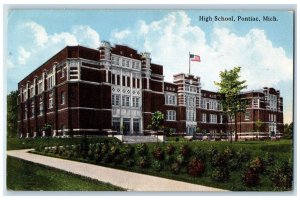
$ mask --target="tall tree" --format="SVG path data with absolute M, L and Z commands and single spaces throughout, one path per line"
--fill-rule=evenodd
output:
M 225 113 L 230 119 L 234 119 L 235 124 L 235 128 L 234 132 L 235 136 L 235 141 L 239 140 L 238 139 L 237 130 L 237 114 L 240 113 L 245 112 L 247 104 L 246 100 L 242 98 L 241 94 L 240 94 L 243 89 L 247 88 L 247 84 L 245 86 L 246 80 L 244 80 L 240 81 L 240 75 L 241 67 L 234 67 L 233 69 L 229 70 L 221 71 L 220 74 L 220 82 L 214 82 L 215 84 L 219 89 L 218 91 L 221 95 L 222 96 L 221 101 L 222 106 Z
M 158 130 L 162 129 L 162 126 L 164 122 L 164 114 L 162 112 L 158 111 L 157 111 L 153 113 L 151 120 L 151 126 L 152 130 L 156 131 L 157 137 L 157 143 L 158 141 Z
M 17 130 L 18 126 L 17 122 L 18 118 L 18 104 L 17 106 L 18 91 L 13 91 L 8 95 L 7 96 L 7 137 L 17 137 L 18 135 Z

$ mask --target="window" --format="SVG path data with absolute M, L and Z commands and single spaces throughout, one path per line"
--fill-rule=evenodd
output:
M 129 67 L 130 63 L 130 60 L 127 59 L 126 62 L 126 67 Z
M 65 93 L 63 92 L 61 92 L 61 105 L 64 105 L 65 103 Z
M 117 65 L 119 65 L 119 57 L 115 56 L 112 56 L 112 64 Z
M 112 74 L 112 78 L 111 82 L 112 84 L 116 84 L 115 81 L 115 74 Z
M 42 116 L 43 114 L 43 110 L 44 110 L 43 106 L 43 102 L 41 97 L 40 99 L 39 106 L 39 115 Z
M 112 126 L 113 130 L 116 130 L 114 131 L 120 132 L 120 118 L 113 118 L 112 121 Z
M 35 95 L 34 92 L 34 87 L 35 86 L 31 85 L 30 90 L 30 98 L 31 98 Z
M 122 76 L 122 85 L 125 86 L 127 85 L 125 85 L 126 77 L 125 76 Z
M 171 95 L 167 94 L 169 95 L 165 95 L 165 104 L 168 105 L 176 105 L 176 95 Z
M 202 122 L 205 123 L 207 122 L 207 117 L 206 113 L 202 113 Z
M 48 90 L 52 88 L 53 88 L 54 84 L 54 79 L 53 81 L 54 77 L 52 73 L 50 74 L 48 74 L 47 81 L 47 86 Z
M 130 77 L 127 77 L 127 87 L 130 87 Z
M 35 109 L 34 102 L 32 102 L 31 105 L 31 117 L 33 118 L 35 115 Z
M 260 99 L 256 98 L 252 100 L 252 108 L 259 108 L 259 100 Z
M 223 116 L 224 115 L 220 114 L 220 124 L 224 123 L 223 122 Z
M 117 85 L 120 85 L 120 75 L 117 75 Z
M 140 88 L 140 79 L 137 78 L 137 88 Z
M 250 120 L 250 113 L 251 112 L 247 111 L 245 113 L 245 120 Z
M 24 89 L 23 94 L 23 100 L 26 101 L 27 99 L 27 91 L 28 90 Z
M 122 59 L 122 65 L 124 68 L 125 64 L 125 59 Z
M 169 121 L 176 121 L 176 111 L 174 110 L 167 110 L 166 120 Z
M 217 115 L 215 114 L 210 114 L 210 123 L 217 123 Z
M 122 96 L 122 106 L 129 107 L 130 105 L 130 97 L 128 96 Z
M 49 109 L 53 108 L 53 93 L 50 93 L 49 98 Z
M 137 119 L 133 119 L 133 131 L 136 133 L 140 132 L 140 122 L 139 121 L 141 120 Z
M 44 90 L 44 86 L 43 81 L 41 78 L 38 82 L 38 94 L 41 94 Z
M 112 97 L 112 105 L 115 106 L 119 106 L 120 104 L 120 95 L 113 94 Z
M 195 121 L 196 118 L 195 114 L 196 116 L 196 112 L 192 110 L 188 110 L 187 109 L 186 114 L 187 121 Z
M 276 110 L 277 108 L 277 96 L 275 95 L 269 95 L 269 105 L 271 110 Z
M 133 105 L 131 106 L 138 108 L 139 107 L 139 103 L 140 99 L 139 97 L 133 97 L 132 101 L 133 99 Z
M 206 106 L 206 100 L 205 99 L 201 99 L 201 108 L 204 108 L 205 110 Z
M 24 114 L 24 118 L 26 121 L 28 113 L 27 105 L 25 103 Z

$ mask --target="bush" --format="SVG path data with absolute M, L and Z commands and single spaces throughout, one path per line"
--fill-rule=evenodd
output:
M 271 178 L 273 185 L 273 187 L 276 189 L 274 190 L 285 191 L 289 191 L 292 189 L 293 175 L 292 166 L 287 162 L 282 163 L 284 164 L 278 165 L 276 166 L 272 174 L 271 173 Z
M 264 157 L 263 159 L 265 163 L 265 164 L 269 166 L 274 165 L 275 159 L 275 157 L 273 153 L 271 153 L 267 152 Z
M 175 147 L 171 144 L 168 144 L 166 147 L 166 151 L 167 155 L 173 155 L 175 151 Z
M 125 160 L 125 165 L 128 167 L 133 167 L 135 163 L 133 159 L 129 158 Z
M 175 140 L 177 143 L 179 140 L 179 138 L 177 136 Z
M 214 154 L 211 158 L 211 165 L 214 167 L 224 167 L 228 168 L 229 161 L 228 158 L 225 158 L 227 157 L 222 154 L 224 153 L 217 153 L 219 154 Z
M 236 155 L 236 154 L 235 150 L 229 147 L 226 147 L 223 152 L 223 156 L 224 156 L 228 159 L 233 159 Z
M 172 164 L 173 163 L 175 159 L 174 160 L 174 156 L 167 155 L 165 158 L 165 163 L 168 164 Z
M 176 157 L 176 161 L 179 165 L 183 165 L 186 161 L 183 155 L 181 154 L 180 154 Z
M 248 168 L 247 171 L 246 169 L 243 175 L 242 180 L 244 184 L 245 185 L 249 187 L 251 187 L 258 186 L 260 181 L 260 178 L 259 173 L 252 168 Z
M 149 164 L 147 157 L 144 156 L 140 158 L 139 163 L 140 168 L 147 168 Z
M 218 155 L 218 151 L 215 147 L 211 146 L 210 148 L 209 146 L 208 152 L 210 160 L 211 162 L 215 156 Z
M 108 148 L 109 148 L 107 144 L 105 143 L 101 143 L 101 154 L 103 155 L 107 153 L 108 153 Z
M 195 157 L 199 160 L 205 161 L 206 159 L 206 155 L 204 151 L 198 147 L 195 147 L 194 149 L 194 153 Z
M 114 164 L 115 163 L 116 164 L 121 164 L 123 162 L 123 158 L 120 154 L 113 157 Z
M 180 147 L 180 154 L 185 158 L 187 158 L 189 156 L 190 152 L 190 150 L 188 146 L 186 145 L 184 145 Z
M 229 169 L 226 167 L 218 167 L 216 168 L 212 171 L 211 176 L 212 180 L 216 181 L 221 182 L 227 181 L 229 178 Z
M 232 160 L 231 164 L 231 168 L 235 169 L 239 169 L 240 168 L 244 165 L 245 165 L 246 161 L 247 163 L 248 161 L 251 157 L 251 156 L 250 152 L 244 149 L 245 148 L 240 148 L 236 153 L 236 155 L 234 159 Z
M 153 152 L 153 156 L 155 159 L 160 161 L 164 159 L 164 152 L 160 147 L 156 147 L 155 149 L 154 147 L 152 154 Z
M 123 149 L 123 153 L 125 157 L 130 157 L 134 155 L 135 149 L 132 145 L 126 144 Z
M 250 166 L 250 168 L 254 171 L 258 173 L 264 173 L 266 169 L 265 163 L 264 162 L 262 158 L 258 157 L 255 158 L 255 159 L 251 161 Z
M 120 149 L 116 146 L 111 146 L 110 148 L 110 152 L 109 152 L 112 157 L 114 157 L 120 154 Z
M 179 163 L 176 162 L 172 164 L 171 167 L 171 172 L 174 174 L 179 174 L 180 170 L 180 166 Z
M 140 143 L 142 144 L 138 144 L 136 147 L 137 151 L 140 156 L 146 156 L 148 153 L 148 146 L 144 143 Z
M 153 160 L 152 167 L 153 169 L 158 172 L 162 170 L 162 165 L 160 161 L 159 160 L 155 160 L 154 162 Z
M 112 162 L 112 158 L 111 154 L 108 153 L 106 154 L 102 157 L 102 161 L 105 163 L 111 163 Z
M 194 177 L 202 175 L 202 174 L 204 171 L 205 167 L 203 161 L 198 159 L 196 157 L 192 159 L 189 163 L 187 167 L 187 171 L 189 175 L 194 176 Z

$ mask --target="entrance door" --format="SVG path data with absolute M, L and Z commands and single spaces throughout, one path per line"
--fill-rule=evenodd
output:
M 124 118 L 123 121 L 123 133 L 124 135 L 128 135 L 130 132 L 130 118 Z
M 134 134 L 139 134 L 140 130 L 140 125 L 139 121 L 141 120 L 138 119 L 133 119 L 133 128 Z

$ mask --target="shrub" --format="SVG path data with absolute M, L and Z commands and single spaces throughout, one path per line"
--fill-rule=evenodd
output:
M 110 148 L 110 152 L 109 152 L 112 157 L 113 157 L 120 154 L 120 149 L 116 146 L 111 146 Z
M 160 147 L 156 147 L 155 149 L 154 147 L 152 154 L 153 152 L 153 156 L 156 160 L 160 160 L 160 161 L 164 159 L 164 152 Z
M 148 146 L 144 143 L 140 143 L 142 144 L 138 144 L 136 147 L 137 151 L 140 156 L 146 156 L 148 153 Z
M 223 152 L 223 156 L 224 156 L 228 159 L 233 159 L 235 157 L 236 153 L 237 152 L 233 149 L 229 147 L 226 147 Z
M 94 152 L 90 149 L 88 152 L 88 156 L 89 160 L 94 160 Z
M 199 160 L 205 161 L 206 159 L 206 155 L 204 151 L 198 147 L 195 147 L 194 149 L 194 153 L 195 157 Z
M 188 146 L 186 145 L 184 145 L 180 147 L 180 154 L 185 158 L 187 158 L 189 156 L 190 152 L 190 150 Z
M 135 151 L 135 149 L 132 145 L 126 144 L 123 149 L 123 152 L 124 156 L 128 157 L 133 156 L 133 155 Z
M 63 145 L 62 147 L 58 147 L 58 152 L 59 156 L 62 156 L 65 150 L 65 147 Z
M 236 153 L 235 159 L 233 159 L 232 163 L 231 161 L 231 166 L 233 169 L 237 169 L 242 167 L 247 161 L 248 163 L 248 161 L 251 157 L 251 156 L 250 152 L 244 149 L 245 148 L 240 148 Z
M 172 164 L 171 167 L 171 172 L 174 174 L 179 174 L 180 170 L 180 166 L 179 163 L 176 162 Z
M 123 157 L 119 154 L 117 155 L 113 158 L 115 164 L 121 164 L 123 161 Z
M 102 158 L 102 161 L 105 163 L 110 163 L 112 160 L 112 158 L 110 154 L 109 153 L 105 154 Z
M 266 165 L 271 166 L 269 165 L 274 165 L 275 159 L 275 157 L 273 153 L 271 153 L 267 152 L 264 157 L 263 159 Z
M 134 160 L 134 159 L 129 158 L 125 160 L 125 165 L 128 167 L 133 167 L 135 163 Z
M 175 147 L 171 144 L 168 144 L 166 148 L 166 153 L 169 155 L 173 155 L 175 151 Z
M 203 161 L 198 159 L 196 157 L 192 159 L 189 163 L 187 167 L 187 171 L 189 175 L 194 176 L 194 177 L 202 175 L 202 174 L 204 171 L 205 167 Z
M 259 185 L 260 179 L 259 173 L 252 168 L 248 168 L 247 171 L 246 169 L 243 175 L 242 180 L 244 184 L 245 185 L 249 187 L 253 187 Z
M 212 161 L 213 158 L 217 155 L 218 155 L 218 151 L 215 147 L 211 146 L 210 148 L 209 146 L 208 152 L 210 160 Z
M 265 163 L 264 162 L 262 158 L 258 157 L 255 158 L 255 159 L 251 161 L 250 166 L 250 168 L 254 171 L 258 173 L 264 173 L 266 169 Z
M 175 159 L 174 160 L 174 156 L 167 155 L 165 158 L 165 163 L 168 164 L 172 164 L 173 163 Z
M 162 170 L 162 165 L 160 161 L 159 160 L 155 160 L 154 162 L 153 160 L 152 167 L 153 169 L 158 172 Z
M 101 154 L 103 155 L 107 153 L 108 151 L 108 145 L 105 143 L 101 143 Z
M 180 154 L 176 157 L 176 161 L 179 165 L 183 165 L 185 163 L 185 159 L 183 155 L 181 154 Z
M 288 191 L 292 189 L 293 175 L 292 166 L 287 162 L 282 163 L 284 164 L 278 165 L 276 166 L 272 174 L 271 173 L 271 178 L 273 185 L 274 189 L 277 190 L 284 191 Z
M 229 169 L 226 167 L 218 167 L 216 168 L 212 171 L 211 176 L 212 180 L 216 181 L 221 182 L 227 181 L 229 178 Z
M 213 154 L 213 156 L 211 158 L 211 165 L 214 167 L 224 167 L 228 168 L 228 159 L 222 154 L 224 153 L 219 153 L 217 154 Z
M 149 164 L 147 157 L 144 156 L 140 158 L 139 163 L 140 168 L 147 168 Z
M 177 136 L 175 140 L 177 143 L 179 140 L 179 138 Z

